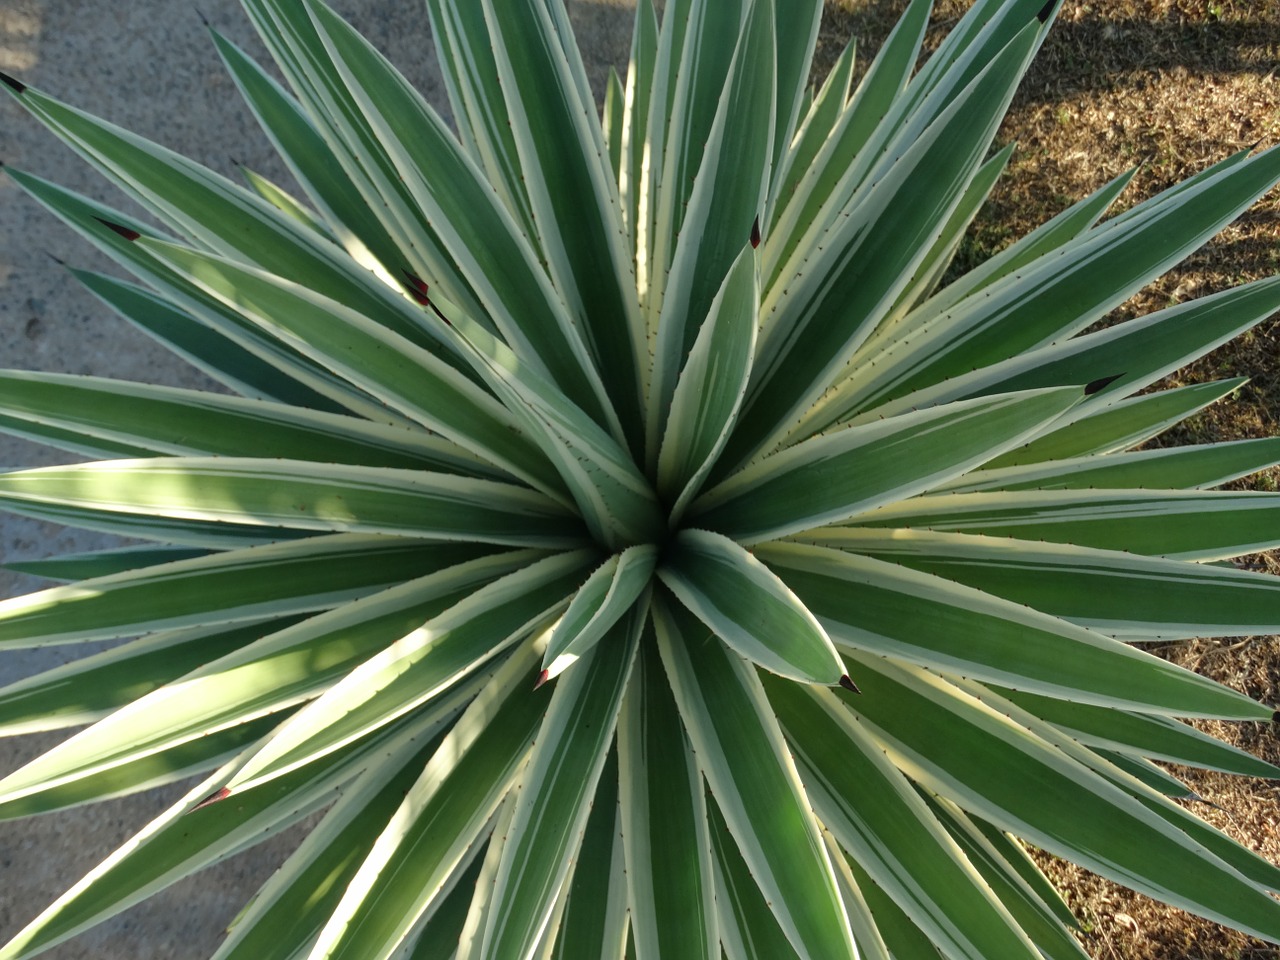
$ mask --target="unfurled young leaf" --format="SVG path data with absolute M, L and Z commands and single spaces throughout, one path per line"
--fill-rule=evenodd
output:
M 1003 115 L 1057 8 L 1040 0 L 979 0 L 924 57 L 930 0 L 914 0 L 859 82 L 851 44 L 824 81 L 808 86 L 822 4 L 815 0 L 639 0 L 628 68 L 592 91 L 563 0 L 427 0 L 453 125 L 323 0 L 243 0 L 274 66 L 213 35 L 231 77 L 298 184 L 297 194 L 246 170 L 248 189 L 4 74 L 0 94 L 13 98 L 145 209 L 144 219 L 13 169 L 12 181 L 137 278 L 73 273 L 98 298 L 238 396 L 55 373 L 0 370 L 0 429 L 90 461 L 0 472 L 0 508 L 144 541 L 137 545 L 10 564 L 58 583 L 0 603 L 0 649 L 117 643 L 0 689 L 0 735 L 88 726 L 0 780 L 0 820 L 126 795 L 199 772 L 202 781 L 0 947 L 0 960 L 31 958 L 191 874 L 327 807 L 302 844 L 234 922 L 217 960 L 920 960 L 1080 960 L 1073 918 L 1019 840 L 1247 933 L 1280 941 L 1280 870 L 1170 800 L 1187 790 L 1153 760 L 1266 778 L 1275 768 L 1190 726 L 1183 718 L 1266 721 L 1273 709 L 1130 645 L 1205 635 L 1280 632 L 1278 581 L 1215 562 L 1280 544 L 1280 496 L 1218 487 L 1280 462 L 1280 439 L 1134 449 L 1239 386 L 1240 379 L 1160 390 L 1161 379 L 1280 309 L 1280 278 L 1266 279 L 1084 333 L 1118 304 L 1220 230 L 1280 178 L 1280 150 L 1244 151 L 1107 220 L 1131 173 L 1112 181 L 965 274 L 948 267 L 1015 148 L 993 143 Z

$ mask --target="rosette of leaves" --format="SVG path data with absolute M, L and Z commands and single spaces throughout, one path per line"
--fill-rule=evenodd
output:
M 1277 311 L 1280 279 L 1257 282 L 1090 333 L 1093 323 L 1220 230 L 1280 178 L 1280 152 L 1239 153 L 1164 194 L 1104 220 L 1127 178 L 1108 184 L 965 275 L 941 278 L 1012 149 L 990 150 L 1000 120 L 1054 13 L 1042 0 L 979 0 L 917 71 L 929 3 L 915 0 L 854 89 L 851 47 L 817 90 L 805 91 L 822 4 L 804 0 L 669 0 L 662 17 L 640 0 L 627 79 L 611 76 L 600 119 L 561 0 L 428 0 L 456 130 L 320 0 L 244 0 L 288 88 L 221 36 L 213 37 L 238 87 L 289 166 L 303 197 L 250 173 L 247 188 L 7 77 L 9 93 L 156 218 L 145 222 L 17 170 L 13 180 L 142 281 L 78 272 L 92 293 L 226 385 L 235 395 L 13 370 L 0 377 L 2 427 L 91 460 L 0 475 L 0 502 L 9 511 L 141 539 L 146 545 L 24 564 L 62 584 L 0 604 L 0 646 L 126 641 L 0 690 L 0 725 L 7 734 L 91 724 L 0 782 L 0 817 L 30 816 L 197 775 L 197 785 L 0 949 L 3 960 L 32 956 L 179 879 L 322 810 L 308 837 L 236 920 L 218 958 L 706 958 L 1080 958 L 1071 915 L 1019 844 L 1033 844 L 1157 898 L 1263 937 L 1280 938 L 1279 870 L 1172 802 L 1188 792 L 1153 759 L 1268 777 L 1275 769 L 1188 726 L 1181 718 L 1270 720 L 1271 709 L 1142 651 L 1144 641 L 1280 630 L 1280 582 L 1217 562 L 1280 544 L 1280 499 L 1213 488 L 1280 460 L 1274 439 L 1143 451 L 1142 442 L 1235 388 L 1235 381 L 1148 392 L 1166 374 Z

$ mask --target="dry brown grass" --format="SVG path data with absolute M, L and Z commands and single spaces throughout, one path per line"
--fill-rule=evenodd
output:
M 1120 173 L 1141 166 L 1119 207 L 1130 206 L 1242 148 L 1280 143 L 1280 0 L 1066 0 L 1056 26 L 1023 86 L 1000 135 L 1000 143 L 1018 142 L 1015 157 L 960 256 L 971 264 L 981 260 Z M 1097 960 L 1279 960 L 1280 949 L 1159 904 L 1049 857 L 1040 858 L 1086 927 L 1081 940 Z M 1246 375 L 1253 379 L 1233 397 L 1185 423 L 1161 442 L 1204 442 L 1280 434 L 1280 318 L 1274 318 L 1171 378 L 1166 386 Z M 1280 272 L 1280 190 L 1275 190 L 1209 245 L 1116 311 L 1111 320 L 1126 318 Z M 1205 802 L 1192 805 L 1196 813 L 1275 862 L 1280 862 L 1280 781 L 1249 781 L 1223 775 L 1174 769 Z M 1258 637 L 1170 644 L 1159 652 L 1269 704 L 1280 704 L 1280 638 Z M 906 3 L 840 0 L 828 18 L 820 58 L 833 59 L 851 34 L 860 38 L 860 61 L 865 66 Z M 1208 731 L 1274 763 L 1280 763 L 1280 743 L 1272 726 L 1211 724 Z M 931 37 L 935 41 L 969 4 L 959 0 L 938 0 Z M 1274 469 L 1249 480 L 1258 489 L 1280 488 L 1280 473 Z M 1280 573 L 1275 556 L 1248 558 L 1273 573 Z

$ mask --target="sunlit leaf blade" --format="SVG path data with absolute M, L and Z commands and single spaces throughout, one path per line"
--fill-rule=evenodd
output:
M 823 835 L 832 863 L 840 895 L 850 919 L 850 925 L 861 960 L 892 960 L 861 890 L 850 869 L 847 857 L 830 831 L 824 828 Z
M 473 886 L 454 960 L 478 960 L 485 927 L 491 908 L 497 905 L 492 900 L 494 884 L 505 846 L 510 838 L 511 825 L 517 804 L 517 792 L 511 791 L 503 802 L 494 820 L 494 825 L 478 876 Z
M 829 236 L 798 248 L 765 296 L 761 313 L 770 319 L 761 333 L 760 362 L 755 365 L 742 419 L 726 453 L 726 466 L 737 466 L 759 450 L 771 451 L 794 424 L 820 397 L 900 295 L 963 196 L 965 188 L 979 167 L 1031 52 L 1035 31 L 1028 26 L 932 125 L 898 155 L 886 156 L 874 175 L 852 198 Z M 816 234 L 822 229 L 817 223 L 809 229 Z
M 855 422 L 958 399 L 994 393 L 1099 380 L 1103 375 L 1112 378 L 1072 415 L 1075 419 L 1154 383 L 1217 346 L 1245 332 L 1280 309 L 1280 279 L 1268 278 L 1175 306 L 1086 335 L 1055 342 L 925 387 L 866 413 Z
M 1280 585 L 1274 577 L 1206 564 L 1193 564 L 1113 550 L 923 530 L 848 528 L 816 532 L 813 541 L 927 572 L 1128 641 L 1273 633 L 1280 625 Z
M 483 554 L 471 545 L 430 543 L 406 538 L 337 534 L 183 560 L 53 588 L 0 602 L 0 646 L 21 647 L 119 638 L 163 629 L 233 623 L 331 608 L 401 582 Z
M 458 269 L 455 259 L 426 219 L 371 121 L 325 44 L 311 10 L 303 3 L 281 3 L 276 0 L 246 0 L 243 6 L 282 73 L 331 150 L 331 160 L 349 182 L 392 243 L 384 252 L 392 259 L 381 264 L 368 249 L 352 256 L 358 262 L 364 262 L 388 288 L 404 288 L 413 300 L 414 278 L 430 277 L 437 287 L 474 309 L 480 308 L 471 286 Z M 439 337 L 440 331 L 426 323 L 428 337 Z
M 364 118 L 419 209 L 418 217 L 438 238 L 473 291 L 485 315 L 526 362 L 540 364 L 563 391 L 604 426 L 611 415 L 605 389 L 588 356 L 580 334 L 548 280 L 536 255 L 475 164 L 469 161 L 442 120 L 396 70 L 340 18 L 318 2 L 306 5 L 325 45 Z
M 886 342 L 858 368 L 863 385 L 849 405 L 866 410 L 884 401 L 1078 332 L 1203 243 L 1233 219 L 1280 177 L 1280 151 L 1271 150 L 1221 172 L 1194 190 L 1184 190 L 1173 199 L 1163 194 L 1145 203 L 1143 214 L 1117 225 L 1105 223 L 1072 242 L 1066 255 L 1046 258 L 986 288 L 936 318 L 921 318 L 910 324 L 911 342 Z
M 984 960 L 991 957 L 1036 959 L 1036 950 L 1003 906 L 992 896 L 976 870 L 915 793 L 909 781 L 884 757 L 881 747 L 861 731 L 849 711 L 840 705 L 834 693 L 765 678 L 764 686 L 790 744 L 818 817 L 842 845 L 925 933 L 949 955 Z
M 239 753 L 270 733 L 279 717 L 250 720 L 240 725 L 208 733 L 194 740 L 174 740 L 150 751 L 131 753 L 112 762 L 61 777 L 45 778 L 41 775 L 55 764 L 42 764 L 39 770 L 29 769 L 48 755 L 41 755 L 0 782 L 0 820 L 15 820 L 126 796 L 203 774 L 230 761 Z M 28 787 L 23 780 L 36 780 L 36 787 Z
M 776 48 L 776 74 L 777 102 L 772 140 L 773 150 L 771 165 L 776 169 L 793 136 L 800 121 L 802 101 L 811 70 L 814 50 L 818 35 L 823 6 L 820 0 L 802 0 L 797 3 L 774 4 Z
M 400 263 L 399 248 L 353 183 L 343 172 L 341 162 L 301 105 L 283 89 L 270 74 L 230 41 L 213 31 L 214 43 L 236 85 L 295 178 L 318 209 L 327 228 L 336 231 L 336 239 L 356 258 L 371 258 L 384 272 Z
M 1049 463 L 980 471 L 940 488 L 955 492 L 978 492 L 990 490 L 1115 489 L 1149 488 L 1200 489 L 1216 487 L 1280 463 L 1280 439 L 1267 437 L 1230 442 L 1144 450 L 1107 456 L 1073 458 Z
M 1100 709 L 1089 705 L 1042 697 L 1028 692 L 1003 689 L 1000 693 L 1029 712 L 1061 728 L 1074 738 L 1090 747 L 1121 751 L 1131 755 L 1245 776 L 1277 779 L 1277 770 L 1275 766 L 1232 745 L 1216 739 L 1187 724 L 1171 718 Z
M 606 387 L 633 451 L 639 448 L 641 417 L 640 374 L 644 337 L 630 257 L 625 244 L 616 182 L 608 169 L 607 152 L 593 103 L 583 97 L 585 85 L 580 59 L 566 56 L 548 7 L 542 0 L 482 0 L 502 89 L 547 270 L 592 351 L 597 369 L 610 371 Z
M 1075 930 L 1081 929 L 1082 925 L 1065 902 L 1062 895 L 1028 853 L 1026 846 L 1007 833 L 977 817 L 960 810 L 954 803 L 946 801 L 944 805 L 958 815 L 963 815 L 966 823 L 971 826 L 1035 894 L 1037 898 L 1065 927 Z M 925 796 L 929 797 L 928 791 L 921 791 Z M 935 794 L 933 800 L 941 802 Z
M 754 276 L 754 258 L 741 252 L 762 221 L 772 169 L 773 131 L 777 103 L 774 0 L 751 0 L 739 35 L 733 61 L 698 167 L 681 224 L 679 238 L 665 284 L 657 331 L 647 413 L 647 456 L 654 457 L 681 370 L 700 330 L 733 267 L 746 256 Z M 793 1 L 784 17 L 804 16 Z M 730 374 L 728 389 L 735 389 L 735 374 Z M 758 293 L 747 290 L 753 297 L 753 306 L 758 306 Z
M 0 371 L 0 411 L 7 431 L 63 447 L 65 443 L 49 437 L 50 430 L 75 438 L 74 450 L 93 456 L 197 455 L 264 456 L 377 466 L 404 467 L 500 478 L 504 475 L 454 443 L 353 417 L 343 417 L 284 404 L 217 395 L 204 392 L 75 375 Z
M 146 545 L 114 548 L 25 560 L 13 560 L 3 564 L 4 569 L 63 582 L 107 576 L 158 564 L 207 556 L 211 551 L 196 548 L 166 545 Z
M 463 145 L 486 172 L 488 180 L 530 237 L 534 236 L 532 213 L 513 132 L 508 117 L 482 5 L 468 0 L 428 0 L 426 5 L 452 111 Z
M 574 597 L 564 615 L 551 633 L 543 659 L 542 683 L 560 674 L 596 644 L 635 604 L 641 611 L 648 605 L 639 598 L 650 582 L 658 559 L 658 549 L 652 545 L 637 545 L 615 554 L 593 572 Z
M 516 485 L 427 472 L 278 460 L 173 457 L 158 459 L 107 461 L 79 466 L 42 468 L 0 474 L 0 502 L 52 506 L 74 511 L 172 518 L 206 524 L 226 523 L 310 531 L 379 533 L 450 540 L 466 539 L 521 546 L 573 546 L 582 542 L 576 520 L 557 504 L 538 493 Z
M 142 240 L 151 254 L 189 277 L 192 282 L 276 335 L 282 336 L 302 352 L 340 374 L 355 387 L 379 397 L 383 403 L 546 492 L 559 493 L 557 478 L 527 438 L 520 435 L 515 418 L 488 394 L 433 355 L 337 303 L 319 296 L 309 289 L 258 270 L 175 245 Z
M 264 716 L 278 715 L 318 695 L 366 659 L 487 583 L 530 562 L 527 555 L 512 563 L 510 558 L 483 558 L 414 580 L 267 635 L 150 692 L 41 755 L 0 782 L 0 796 L 7 802 L 30 796 L 38 799 L 51 789 L 95 777 L 188 744 L 209 741 L 212 734 L 233 729 Z
M 793 196 L 802 177 L 811 176 L 816 156 L 830 137 L 846 106 L 856 59 L 857 41 L 853 37 L 832 66 L 805 115 L 793 140 L 782 153 L 771 184 L 770 209 L 775 212 Z M 764 221 L 771 226 L 773 221 L 771 217 Z
M 904 87 L 916 63 L 933 0 L 912 0 L 898 21 L 860 82 L 850 102 L 846 104 L 841 94 L 839 119 L 825 137 L 815 158 L 798 172 L 797 186 L 786 196 L 786 204 L 777 206 L 764 251 L 765 275 L 771 285 L 825 204 L 842 207 L 843 195 L 857 185 L 843 182 L 851 164 Z
M 72 274 L 90 292 L 127 321 L 213 379 L 247 398 L 272 400 L 315 411 L 346 412 L 342 406 L 306 384 L 303 377 L 294 377 L 281 368 L 281 364 L 254 352 L 247 346 L 225 332 L 176 306 L 173 300 L 159 296 L 141 287 L 103 274 L 72 270 Z M 145 256 L 135 244 L 128 244 L 129 249 L 140 255 Z
M 926 310 L 941 311 L 1040 257 L 1056 251 L 1095 225 L 1128 185 L 1137 171 L 1136 166 L 1117 177 L 1087 197 L 1075 203 L 1025 236 L 1015 241 L 963 275 L 954 279 L 928 300 Z M 888 331 L 881 330 L 869 343 Z
M 654 537 L 664 524 L 650 485 L 620 443 L 506 346 L 454 306 L 444 301 L 432 301 L 432 306 L 457 334 L 471 363 L 498 396 L 504 400 L 557 471 L 598 540 L 615 549 Z
M 1063 418 L 1063 424 L 1027 444 L 992 459 L 984 466 L 991 469 L 1129 449 L 1155 436 L 1199 410 L 1232 393 L 1248 382 L 1246 378 L 1233 378 L 1154 392 L 1118 401 L 1106 396 L 1098 403 L 1082 403 L 1079 418 L 1070 414 Z
M 622 155 L 620 159 L 619 188 L 622 218 L 635 250 L 640 241 L 638 220 L 642 194 L 646 183 L 645 160 L 647 132 L 659 44 L 657 15 L 651 0 L 639 0 L 636 9 L 630 58 L 627 70 L 620 138 Z
M 1169 798 L 1196 799 L 1183 783 L 1151 762 L 1105 751 L 1091 750 L 1013 703 L 1002 698 L 989 687 L 975 684 L 967 679 L 952 677 L 950 683 L 969 697 L 984 697 L 993 709 L 997 709 L 1013 722 L 1030 731 L 1070 760 L 1090 769 L 1134 799 L 1158 819 L 1175 829 L 1262 890 L 1273 891 L 1280 887 L 1280 868 L 1202 820 Z
M 294 196 L 284 188 L 248 167 L 240 166 L 240 173 L 248 188 L 292 220 L 332 240 L 333 234 L 327 223 L 302 200 Z
M 641 200 L 637 285 L 648 312 L 650 330 L 655 332 L 666 280 L 694 183 L 728 77 L 737 40 L 750 0 L 677 0 L 665 7 L 651 103 L 645 161 L 647 176 Z
M 43 180 L 6 167 L 6 172 L 25 190 L 101 250 L 154 287 L 160 295 L 102 274 L 72 271 L 74 276 L 114 310 L 217 380 L 249 396 L 283 401 L 314 409 L 336 412 L 347 409 L 333 397 L 337 394 L 350 403 L 352 395 L 338 386 L 335 377 L 276 340 L 259 332 L 244 320 L 156 261 L 129 237 L 172 238 L 147 224 Z
M 679 605 L 655 600 L 655 620 L 659 650 L 698 763 L 733 838 L 775 918 L 801 960 L 856 957 L 855 948 L 827 855 L 794 765 L 752 665 L 738 657 Z
M 161 214 L 170 227 L 210 249 L 292 279 L 303 280 L 317 293 L 334 299 L 419 342 L 428 343 L 431 339 L 417 324 L 404 300 L 330 243 L 298 225 L 243 188 L 177 154 L 28 88 L 21 102 L 74 149 L 148 209 Z
M 345 790 L 323 818 L 228 927 L 228 933 L 211 960 L 291 960 L 307 954 L 377 836 L 421 771 L 422 763 L 439 742 L 434 739 L 423 745 L 423 753 L 398 769 L 391 767 L 368 772 L 353 789 Z
M 460 943 L 463 938 L 473 895 L 479 885 L 488 845 L 487 839 L 486 844 L 479 847 L 466 869 L 457 871 L 452 879 L 452 886 L 431 913 L 425 924 L 417 934 L 417 944 L 406 955 L 406 960 L 436 960 L 440 944 Z
M 1003 174 L 1015 148 L 1015 144 L 1010 144 L 996 153 L 981 166 L 965 188 L 964 193 L 927 251 L 912 280 L 899 295 L 893 308 L 882 324 L 888 328 L 907 310 L 933 291 L 942 280 L 978 212 L 987 201 L 997 182 Z M 801 427 L 797 432 L 803 436 L 807 428 Z
M 854 521 L 857 526 L 907 528 L 1034 540 L 1198 561 L 1223 559 L 1266 550 L 1280 544 L 1280 496 L 1267 492 L 1127 490 L 1089 490 L 1085 491 L 1024 491 L 926 496 L 881 508 Z
M 556 682 L 534 752 L 519 785 L 514 816 L 496 876 L 491 908 L 485 924 L 480 956 L 486 960 L 527 960 L 549 918 L 586 824 L 590 806 L 611 743 L 623 694 L 630 677 L 642 623 L 637 614 L 618 624 L 607 641 L 594 647 L 577 667 Z
M 847 857 L 846 862 L 872 916 L 876 931 L 881 937 L 889 956 L 893 958 L 910 957 L 914 960 L 947 960 L 938 948 L 910 919 L 888 894 L 874 883 L 855 858 Z
M 688 743 L 650 627 L 646 630 L 618 723 L 618 747 L 622 836 L 626 854 L 625 870 L 632 931 L 639 957 L 680 957 L 689 960 L 717 960 L 720 940 L 716 915 L 716 892 L 703 784 Z
M 224 787 L 234 793 L 281 776 L 445 695 L 521 641 L 568 602 L 568 597 L 585 577 L 589 551 L 575 551 L 533 562 L 469 594 L 348 672 L 321 696 L 307 705 L 258 750 L 244 759 Z
M 1184 716 L 1261 717 L 1266 709 L 1217 683 L 1107 637 L 945 579 L 903 569 L 897 565 L 846 552 L 797 544 L 772 544 L 760 549 L 761 558 L 785 580 L 841 646 L 893 657 L 938 670 L 1044 694 L 1136 710 Z
M 77 883 L 0 950 L 2 960 L 23 960 L 129 907 L 182 878 L 264 840 L 333 800 L 336 791 L 361 773 L 372 755 L 384 754 L 394 770 L 397 752 L 411 757 L 438 726 L 437 718 L 427 717 L 408 722 L 371 741 L 355 745 L 316 766 L 297 773 L 268 788 L 224 804 L 196 808 L 217 782 L 218 774 L 200 783 Z
M 538 652 L 528 643 L 502 666 L 431 754 L 416 779 L 405 784 L 402 799 L 328 919 L 313 951 L 316 957 L 375 960 L 393 956 L 488 823 L 523 764 L 544 715 L 547 698 L 530 693 Z
M 1147 807 L 1026 729 L 951 685 L 916 668 L 894 666 L 883 659 L 855 657 L 863 694 L 855 706 L 867 729 L 886 749 L 891 759 L 925 787 L 953 799 L 959 806 L 1048 850 L 1159 899 L 1271 940 L 1280 935 L 1280 905 L 1181 831 L 1149 815 Z
M 758 268 L 753 249 L 744 246 L 711 304 L 709 312 L 683 362 L 674 390 L 657 459 L 657 492 L 670 504 L 672 515 L 678 518 L 712 469 L 727 440 L 746 389 L 755 349 L 759 299 Z
M 751 544 L 855 517 L 878 507 L 915 496 L 1034 436 L 1079 400 L 1083 392 L 1077 388 L 1058 388 L 980 399 L 928 409 L 816 437 L 755 463 L 704 493 L 690 507 L 690 521 Z
M 843 672 L 839 656 L 822 626 L 789 587 L 753 555 L 725 536 L 702 530 L 682 530 L 668 547 L 657 575 L 682 604 L 736 652 L 772 672 L 801 682 L 833 684 L 839 682 Z
M 199 628 L 161 632 L 22 678 L 0 688 L 0 728 L 6 736 L 89 724 L 168 682 L 301 619 L 296 616 L 225 627 Z
M 1079 927 L 1073 919 L 1067 923 L 1037 896 L 1037 892 L 1005 858 L 1000 849 L 975 827 L 965 813 L 945 800 L 924 794 L 925 801 L 993 893 L 1047 960 L 1085 960 L 1088 956 L 1070 931 Z M 1055 894 L 1053 898 L 1061 910 L 1066 908 Z
M 716 904 L 723 948 L 728 960 L 794 960 L 798 955 L 784 934 L 725 823 L 724 816 L 714 802 L 708 800 L 706 804 L 715 864 Z
M 605 95 L 605 102 L 602 117 L 603 134 L 609 151 L 610 166 L 616 180 L 621 182 L 623 158 L 623 119 L 625 103 L 625 93 L 622 81 L 615 67 L 611 66 L 609 72 Z
M 611 751 L 600 777 L 583 837 L 576 856 L 571 879 L 562 890 L 563 908 L 549 960 L 622 960 L 627 943 L 628 921 L 627 882 L 618 798 L 618 768 L 616 751 Z

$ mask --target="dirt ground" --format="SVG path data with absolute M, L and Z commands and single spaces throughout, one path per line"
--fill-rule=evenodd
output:
M 1244 148 L 1280 144 L 1280 0 L 1066 0 L 1055 28 L 1025 81 L 999 139 L 1019 145 L 1009 169 L 959 257 L 972 266 L 1128 168 L 1140 167 L 1117 209 L 1131 205 Z M 1277 960 L 1279 949 L 1115 886 L 1070 865 L 1042 855 L 1041 859 L 1085 927 L 1080 937 L 1089 953 L 1100 960 Z M 1280 433 L 1280 320 L 1278 316 L 1169 379 L 1168 386 L 1247 375 L 1252 380 L 1234 395 L 1160 439 L 1160 443 L 1203 443 Z M 1127 318 L 1280 272 L 1280 191 L 1273 191 L 1209 245 L 1119 309 L 1111 320 Z M 1192 805 L 1196 813 L 1275 862 L 1280 861 L 1280 783 L 1170 768 L 1207 802 Z M 1243 637 L 1169 644 L 1158 652 L 1267 703 L 1280 704 L 1280 640 L 1273 637 Z M 858 36 L 864 66 L 902 7 L 843 0 L 829 15 L 822 56 L 835 57 L 849 34 Z M 1280 764 L 1280 740 L 1273 724 L 1206 724 L 1208 732 Z M 968 5 L 942 0 L 934 14 L 934 36 L 940 36 Z M 1243 482 L 1256 489 L 1277 490 L 1280 473 L 1274 469 Z M 1243 562 L 1280 574 L 1278 558 L 1259 555 Z

